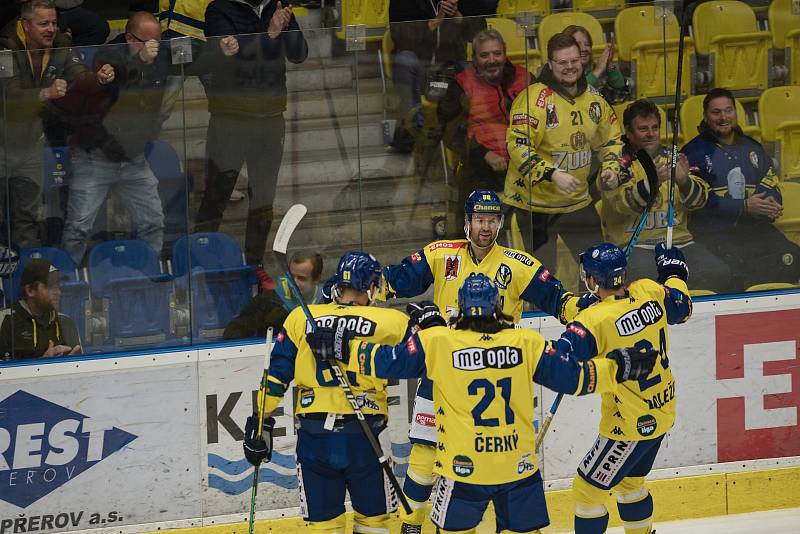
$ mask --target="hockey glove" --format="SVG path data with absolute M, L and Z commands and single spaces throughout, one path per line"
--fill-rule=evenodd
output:
M 308 334 L 306 338 L 309 346 L 316 359 L 323 361 L 329 361 L 332 359 L 345 364 L 349 361 L 349 343 L 354 337 L 352 332 L 346 329 L 344 323 L 340 323 L 337 328 L 323 327 L 318 327 L 316 331 Z
M 619 383 L 629 380 L 638 380 L 646 378 L 652 370 L 659 355 L 659 352 L 653 349 L 640 349 L 636 347 L 628 347 L 630 348 L 617 349 L 608 353 L 607 357 L 613 360 L 617 363 L 616 381 Z
M 322 288 L 321 294 L 323 303 L 329 303 L 333 301 L 333 287 L 337 279 L 336 275 L 335 275 L 326 280 Z
M 681 278 L 684 282 L 688 280 L 689 272 L 684 256 L 680 249 L 674 247 L 667 250 L 663 243 L 659 243 L 655 248 L 655 259 L 658 273 L 658 277 L 657 281 L 662 284 L 669 278 L 675 276 Z
M 418 303 L 409 303 L 406 307 L 406 311 L 414 323 L 418 325 L 421 329 L 425 329 L 436 326 L 446 326 L 447 323 L 441 314 L 439 309 L 432 301 L 422 301 Z
M 273 434 L 275 423 L 275 419 L 271 417 L 267 417 L 264 421 L 263 430 L 261 439 L 256 439 L 256 434 L 258 422 L 258 414 L 256 412 L 247 418 L 243 446 L 245 457 L 250 464 L 256 466 L 264 462 L 270 462 L 273 448 Z
M 600 300 L 598 298 L 595 294 L 587 292 L 578 299 L 576 305 L 579 311 L 581 311 L 589 307 Z

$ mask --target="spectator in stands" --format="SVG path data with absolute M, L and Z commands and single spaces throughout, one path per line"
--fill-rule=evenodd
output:
M 584 74 L 589 85 L 600 91 L 607 100 L 612 103 L 620 103 L 628 100 L 629 92 L 626 79 L 613 59 L 615 48 L 613 40 L 607 41 L 605 48 L 596 62 L 594 62 L 592 51 L 593 44 L 591 35 L 583 26 L 571 25 L 564 28 L 563 33 L 573 36 L 581 49 L 581 60 L 584 70 Z
M 82 7 L 83 0 L 55 0 L 58 11 L 58 22 L 59 30 L 70 38 L 74 46 L 91 46 L 104 44 L 110 32 L 109 24 L 105 19 L 90 9 Z
M 68 277 L 54 267 L 50 261 L 36 258 L 29 261 L 22 274 L 20 283 L 22 291 L 21 299 L 13 305 L 10 315 L 5 317 L 0 328 L 0 352 L 4 359 L 27 359 L 62 356 L 80 354 L 82 349 L 78 330 L 73 320 L 68 316 L 58 312 L 60 296 L 60 283 Z
M 465 19 L 464 10 L 475 16 L 480 12 L 479 0 L 443 0 L 436 2 L 429 0 L 390 0 L 389 11 L 391 36 L 394 44 L 393 59 L 393 78 L 400 97 L 398 121 L 391 146 L 400 152 L 410 152 L 413 146 L 413 137 L 408 131 L 410 127 L 418 128 L 422 126 L 423 118 L 419 108 L 428 78 L 442 78 L 455 73 L 466 60 L 466 43 L 486 25 L 481 18 Z M 412 124 L 403 124 L 402 118 L 413 110 L 417 110 L 413 114 Z
M 729 265 L 733 277 L 743 289 L 755 284 L 771 282 L 787 282 L 796 284 L 800 278 L 800 248 L 784 237 L 772 223 L 783 214 L 782 198 L 770 157 L 758 142 L 744 134 L 738 124 L 734 95 L 726 89 L 714 88 L 703 99 L 703 119 L 698 127 L 699 134 L 682 148 L 682 152 L 687 156 L 691 171 L 704 179 L 711 188 L 706 206 L 690 219 L 690 229 L 696 241 L 704 245 Z
M 20 17 L 6 25 L 0 32 L 0 49 L 10 49 L 14 77 L 0 81 L 7 101 L 4 133 L 6 137 L 0 141 L 0 162 L 7 166 L 0 168 L 0 187 L 10 216 L 2 218 L 1 226 L 10 218 L 11 240 L 19 246 L 36 246 L 40 244 L 39 229 L 41 222 L 44 131 L 43 121 L 57 113 L 56 102 L 76 92 L 97 92 L 114 78 L 113 68 L 105 64 L 95 73 L 88 70 L 70 44 L 70 40 L 58 32 L 56 7 L 52 0 L 32 0 L 22 5 Z
M 616 115 L 606 100 L 595 91 L 587 90 L 587 82 L 582 70 L 579 45 L 571 36 L 559 32 L 550 39 L 547 46 L 548 62 L 543 67 L 536 83 L 523 90 L 514 101 L 510 114 L 511 120 L 507 138 L 507 148 L 510 158 L 502 201 L 516 214 L 526 251 L 536 254 L 544 265 L 556 266 L 556 238 L 559 234 L 571 251 L 577 253 L 602 240 L 599 217 L 593 205 L 589 190 L 592 158 L 595 152 L 601 162 L 600 188 L 612 189 L 617 186 L 621 130 Z
M 627 246 L 652 195 L 656 197 L 647 217 L 645 225 L 629 258 L 626 272 L 628 281 L 655 276 L 652 252 L 656 245 L 665 241 L 666 235 L 670 172 L 669 149 L 661 145 L 660 138 L 661 117 L 657 106 L 648 100 L 638 100 L 627 107 L 623 115 L 624 130 L 619 188 L 604 192 L 601 215 L 607 240 L 623 248 Z M 696 174 L 689 172 L 688 160 L 681 154 L 675 169 L 673 246 L 679 248 L 692 266 L 692 287 L 721 292 L 730 288 L 730 272 L 727 265 L 701 244 L 695 242 L 688 228 L 689 212 L 702 208 L 708 197 L 708 184 Z M 659 176 L 659 189 L 651 193 L 643 168 L 636 158 L 638 150 L 645 150 L 654 161 Z
M 279 331 L 287 315 L 298 306 L 285 275 L 280 275 L 275 290 L 265 290 L 251 300 L 226 327 L 223 334 L 225 339 L 236 339 L 265 336 L 268 327 L 272 326 L 275 333 Z M 323 261 L 321 255 L 317 253 L 297 251 L 290 258 L 289 271 L 305 302 L 309 304 L 322 302 L 322 290 L 320 284 L 323 267 Z
M 87 246 L 86 242 L 99 211 L 109 194 L 114 191 L 129 209 L 137 238 L 145 240 L 160 254 L 163 241 L 164 217 L 156 179 L 145 158 L 145 147 L 157 137 L 160 125 L 158 117 L 166 74 L 165 62 L 158 61 L 160 28 L 157 18 L 146 12 L 137 12 L 130 15 L 124 33 L 119 36 L 97 52 L 94 64 L 112 64 L 116 78 L 100 93 L 86 95 L 75 103 L 69 114 L 72 147 L 73 178 L 70 183 L 63 245 L 77 266 L 81 263 Z
M 249 204 L 245 235 L 245 256 L 247 263 L 257 265 L 260 289 L 272 289 L 275 283 L 263 268 L 263 258 L 273 215 L 273 206 L 285 137 L 285 121 L 283 116 L 287 100 L 286 77 L 286 61 L 302 63 L 308 55 L 308 46 L 290 6 L 270 0 L 213 0 L 206 10 L 206 37 L 217 44 L 209 47 L 217 55 L 213 63 L 212 81 L 207 90 L 210 115 L 206 147 L 208 184 L 197 215 L 195 231 L 217 231 L 243 164 L 247 163 Z
M 506 147 L 506 133 L 509 122 L 509 110 L 514 99 L 529 83 L 532 78 L 522 67 L 513 65 L 506 57 L 506 45 L 501 34 L 494 29 L 480 31 L 473 39 L 473 64 L 457 75 L 438 105 L 438 116 L 443 127 L 456 119 L 465 118 L 467 122 L 466 145 L 456 204 L 461 207 L 472 190 L 490 189 L 500 193 L 503 189 L 509 157 Z

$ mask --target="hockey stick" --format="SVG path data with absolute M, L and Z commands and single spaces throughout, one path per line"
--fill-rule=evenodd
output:
M 262 377 L 258 394 L 258 423 L 256 435 L 256 439 L 261 440 L 263 433 L 263 425 L 265 414 L 265 405 L 268 382 L 268 375 L 273 339 L 273 328 L 269 327 L 267 331 L 266 340 L 266 350 Z M 248 534 L 253 534 L 254 530 L 255 508 L 259 478 L 260 464 L 254 467 L 253 479 L 251 493 L 251 498 L 248 527 Z
M 400 502 L 405 512 L 410 515 L 412 511 L 393 472 L 388 458 L 385 454 L 368 424 L 349 383 L 345 374 L 334 359 L 330 359 L 328 363 L 355 414 L 360 426 Z M 291 291 L 306 317 L 311 331 L 316 331 L 317 325 L 290 273 L 286 255 L 289 241 L 293 232 L 307 211 L 306 207 L 301 204 L 295 204 L 288 210 L 281 223 L 276 234 L 273 250 L 282 259 L 286 269 L 286 278 Z
M 679 117 L 681 98 L 681 88 L 683 68 L 684 45 L 685 35 L 687 30 L 690 6 L 698 2 L 695 0 L 683 0 L 682 5 L 679 34 L 678 53 L 678 59 L 676 77 L 676 85 L 672 125 L 672 142 L 670 158 L 670 174 L 668 200 L 668 206 L 666 240 L 665 245 L 667 249 L 671 249 L 673 240 L 674 208 L 674 187 L 678 156 L 678 149 L 677 145 L 678 141 Z
M 648 214 L 653 205 L 658 194 L 659 185 L 659 181 L 656 169 L 652 159 L 646 151 L 640 149 L 636 155 L 645 172 L 650 194 L 646 205 L 643 210 L 636 228 L 625 249 L 625 257 L 628 258 L 637 241 L 639 236 L 644 228 Z M 548 429 L 559 406 L 564 395 L 563 393 L 558 393 L 542 423 L 541 429 L 537 435 L 535 443 L 535 451 L 539 450 Z

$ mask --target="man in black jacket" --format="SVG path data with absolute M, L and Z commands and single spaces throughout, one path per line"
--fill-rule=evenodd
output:
M 66 113 L 66 122 L 70 124 L 73 168 L 63 239 L 63 245 L 76 264 L 80 264 L 86 249 L 86 241 L 99 210 L 110 192 L 114 190 L 129 209 L 137 238 L 145 240 L 160 254 L 163 241 L 164 219 L 161 201 L 157 191 L 158 183 L 145 158 L 145 146 L 157 137 L 160 126 L 159 113 L 166 74 L 166 63 L 158 60 L 160 31 L 158 20 L 151 13 L 137 12 L 130 15 L 125 32 L 97 52 L 95 64 L 108 63 L 114 67 L 116 78 L 103 92 L 74 99 Z
M 218 231 L 227 204 L 243 164 L 247 163 L 249 204 L 244 250 L 247 263 L 256 265 L 260 289 L 269 289 L 275 285 L 263 269 L 263 258 L 273 215 L 273 204 L 282 157 L 285 134 L 284 112 L 287 100 L 286 79 L 286 61 L 302 63 L 308 55 L 308 47 L 290 6 L 274 0 L 213 0 L 206 10 L 205 31 L 209 44 L 206 52 L 219 55 L 212 63 L 211 83 L 206 87 L 210 116 L 206 144 L 207 166 L 207 187 L 196 218 L 195 231 Z
M 55 268 L 49 260 L 37 258 L 29 261 L 24 270 L 21 278 L 22 298 L 12 307 L 11 314 L 5 317 L 0 328 L 0 357 L 7 359 L 27 359 L 81 354 L 81 345 L 77 327 L 71 318 L 58 312 L 58 306 L 61 292 L 59 284 L 68 277 Z

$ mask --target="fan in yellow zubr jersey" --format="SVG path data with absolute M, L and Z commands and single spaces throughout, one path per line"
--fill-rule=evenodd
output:
M 690 317 L 692 305 L 687 286 L 688 270 L 683 254 L 678 248 L 666 249 L 662 243 L 655 246 L 655 260 L 659 280 L 641 279 L 625 285 L 626 256 L 620 248 L 609 242 L 586 249 L 580 258 L 581 274 L 589 291 L 597 294 L 599 301 L 582 311 L 568 327 L 565 337 L 574 349 L 574 355 L 584 361 L 601 360 L 611 349 L 633 345 L 642 350 L 658 350 L 659 359 L 651 373 L 637 381 L 621 384 L 615 391 L 603 393 L 599 436 L 579 465 L 573 484 L 576 534 L 599 534 L 605 532 L 609 518 L 605 503 L 610 488 L 616 493 L 619 513 L 627 534 L 646 534 L 652 532 L 653 500 L 644 484 L 645 477 L 650 471 L 664 436 L 675 422 L 676 392 L 675 380 L 670 369 L 668 325 L 683 323 Z
M 470 194 L 465 204 L 465 229 L 466 239 L 438 241 L 427 245 L 398 264 L 386 267 L 384 273 L 387 295 L 407 298 L 421 295 L 433 284 L 433 300 L 445 316 L 456 315 L 458 308 L 457 292 L 470 273 L 482 273 L 494 281 L 498 290 L 502 311 L 517 322 L 521 319 L 524 300 L 565 323 L 573 318 L 579 309 L 579 299 L 564 289 L 561 283 L 537 259 L 526 253 L 501 246 L 495 242 L 503 224 L 500 199 L 494 191 L 478 190 Z M 425 505 L 430 496 L 435 480 L 432 470 L 436 441 L 436 423 L 432 400 L 432 385 L 424 376 L 417 391 L 409 435 L 412 445 L 407 474 L 403 489 L 415 513 L 403 516 L 404 532 L 417 532 L 424 519 Z
M 388 532 L 389 513 L 396 509 L 396 498 L 346 396 L 328 364 L 315 359 L 306 341 L 309 326 L 303 310 L 298 307 L 290 313 L 276 339 L 268 371 L 268 387 L 264 413 L 269 414 L 276 408 L 293 380 L 297 388 L 297 399 L 294 412 L 299 422 L 296 453 L 302 513 L 313 531 L 328 533 L 343 533 L 346 526 L 344 500 L 347 489 L 354 509 L 355 532 Z M 308 306 L 318 326 L 346 328 L 358 339 L 376 343 L 398 344 L 408 328 L 408 317 L 400 311 L 369 306 L 380 286 L 381 270 L 379 263 L 368 253 L 352 252 L 342 256 L 337 268 L 334 303 Z M 352 391 L 375 435 L 388 438 L 388 433 L 380 434 L 387 428 L 387 380 L 348 373 Z M 271 424 L 265 427 L 266 440 L 256 440 L 257 418 L 255 414 L 247 420 L 244 448 L 246 459 L 256 466 L 271 456 Z
M 556 235 L 560 236 L 571 250 L 579 251 L 601 241 L 601 224 L 589 194 L 590 172 L 594 153 L 600 161 L 600 188 L 616 188 L 621 132 L 620 125 L 612 108 L 596 89 L 588 87 L 581 62 L 579 45 L 572 36 L 560 33 L 550 39 L 547 46 L 549 60 L 534 83 L 516 97 L 512 105 L 507 136 L 507 147 L 510 158 L 502 201 L 515 211 L 527 252 L 535 252 L 544 263 L 550 265 L 555 263 Z
M 619 382 L 647 377 L 656 362 L 657 352 L 653 350 L 611 351 L 608 358 L 578 360 L 572 355 L 569 343 L 563 340 L 548 343 L 534 330 L 514 328 L 510 317 L 502 313 L 496 284 L 483 274 L 470 274 L 458 293 L 459 315 L 450 320 L 453 328 L 448 328 L 433 302 L 410 305 L 411 318 L 421 329 L 413 329 L 401 343 L 394 346 L 355 340 L 343 329 L 321 329 L 309 336 L 309 343 L 318 358 L 334 358 L 346 362 L 349 370 L 367 376 L 403 378 L 426 376 L 432 381 L 438 440 L 434 466 L 438 478 L 430 517 L 441 532 L 471 532 L 480 522 L 489 502 L 494 502 L 498 532 L 535 532 L 549 524 L 541 476 L 535 451 L 534 406 L 534 381 L 554 390 L 577 395 L 617 391 Z
M 661 118 L 657 106 L 648 100 L 639 100 L 630 104 L 623 113 L 622 121 L 625 129 L 624 145 L 621 158 L 620 187 L 603 193 L 601 216 L 606 239 L 622 248 L 629 241 L 651 196 L 646 175 L 635 155 L 641 148 L 650 155 L 657 169 L 660 184 L 643 229 L 629 258 L 626 272 L 629 279 L 652 276 L 655 272 L 651 252 L 657 244 L 665 241 L 665 230 L 667 226 L 670 170 L 669 150 L 660 143 Z M 688 227 L 688 220 L 692 212 L 705 206 L 709 195 L 709 185 L 701 176 L 691 172 L 685 154 L 679 154 L 675 173 L 673 237 L 673 246 L 679 248 L 693 267 L 692 278 L 694 287 L 720 292 L 730 287 L 730 267 L 707 248 L 693 239 Z

